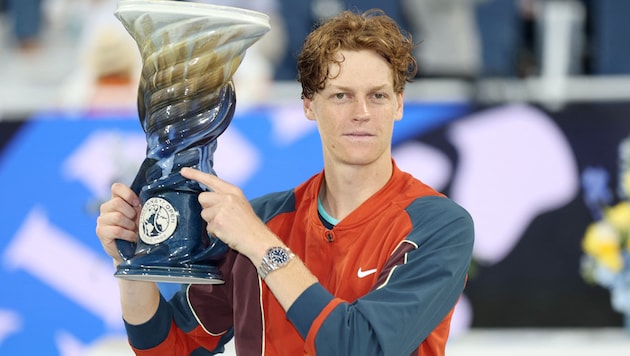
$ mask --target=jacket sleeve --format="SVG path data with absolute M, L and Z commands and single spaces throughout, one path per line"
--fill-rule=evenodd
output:
M 194 350 L 196 355 L 212 355 L 224 352 L 224 345 L 233 337 L 232 330 L 219 335 L 210 335 L 198 324 L 186 302 L 185 290 L 179 292 L 168 302 L 161 296 L 157 312 L 149 321 L 140 325 L 132 325 L 125 322 L 129 343 L 136 355 L 148 356 L 153 355 L 190 355 Z
M 224 345 L 233 337 L 232 310 L 230 296 L 232 279 L 229 271 L 236 255 L 229 253 L 219 268 L 225 279 L 225 284 L 211 285 L 184 285 L 168 302 L 161 296 L 158 308 L 154 316 L 144 324 L 138 325 L 131 325 L 125 322 L 129 343 L 137 355 L 212 355 L 224 352 Z M 206 310 L 213 315 L 213 325 L 201 325 L 195 310 Z
M 311 354 L 336 355 L 409 355 L 421 344 L 452 310 L 464 288 L 467 272 L 471 261 L 474 235 L 472 218 L 465 210 L 447 198 L 439 197 L 424 197 L 417 200 L 406 209 L 411 220 L 412 228 L 406 239 L 396 250 L 379 276 L 379 283 L 366 295 L 351 303 L 335 298 L 318 283 L 305 291 L 290 308 L 287 315 L 306 340 L 306 351 Z

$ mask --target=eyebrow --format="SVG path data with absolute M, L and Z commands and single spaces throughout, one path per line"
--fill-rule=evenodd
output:
M 334 91 L 352 92 L 354 90 L 350 88 L 350 87 L 342 85 L 337 85 L 331 84 L 329 88 Z M 381 84 L 383 85 L 378 85 L 370 88 L 368 92 L 380 91 L 388 87 L 388 84 Z

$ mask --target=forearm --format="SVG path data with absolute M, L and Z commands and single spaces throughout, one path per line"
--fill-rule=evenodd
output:
M 299 296 L 310 286 L 317 282 L 317 279 L 296 255 L 293 260 L 285 266 L 269 273 L 265 279 L 265 282 L 278 301 L 286 312 Z M 241 252 L 247 256 L 256 268 L 261 264 L 263 256 L 270 247 L 281 246 L 286 247 L 279 238 L 269 231 L 264 229 L 253 242 L 247 245 L 248 248 Z
M 139 325 L 144 323 L 151 319 L 157 310 L 160 299 L 160 293 L 156 284 L 152 282 L 143 282 L 120 279 L 119 284 L 122 312 L 123 319 L 128 323 L 132 325 Z
M 299 258 L 295 257 L 287 266 L 272 272 L 265 278 L 265 282 L 278 301 L 285 311 L 288 311 L 298 297 L 308 288 L 317 282 L 317 280 Z

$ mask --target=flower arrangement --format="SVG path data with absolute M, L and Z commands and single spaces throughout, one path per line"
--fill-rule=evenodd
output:
M 614 310 L 624 315 L 624 322 L 626 329 L 630 334 L 630 139 L 625 139 L 620 146 L 620 167 L 618 199 L 614 199 L 613 195 L 608 188 L 608 173 L 602 168 L 587 168 L 582 175 L 582 183 L 586 205 L 590 208 L 594 221 L 587 226 L 582 241 L 582 249 L 584 253 L 581 263 L 581 272 L 583 277 L 587 282 L 599 285 L 608 289 L 611 295 L 611 305 Z

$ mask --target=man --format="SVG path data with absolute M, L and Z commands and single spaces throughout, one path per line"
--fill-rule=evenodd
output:
M 308 36 L 297 62 L 305 116 L 317 123 L 323 147 L 324 170 L 292 190 L 267 195 L 248 202 L 239 188 L 212 175 L 189 168 L 181 169 L 182 176 L 206 185 L 211 191 L 198 195 L 207 229 L 232 248 L 220 266 L 227 283 L 223 285 L 189 285 L 167 303 L 154 283 L 120 280 L 122 309 L 131 345 L 139 355 L 197 355 L 220 352 L 233 335 L 238 355 L 443 355 L 454 305 L 463 291 L 473 245 L 473 225 L 469 214 L 461 207 L 408 174 L 399 170 L 391 156 L 391 142 L 394 122 L 403 117 L 403 92 L 405 83 L 415 75 L 416 63 L 411 54 L 414 46 L 409 36 L 402 34 L 393 20 L 377 10 L 360 15 L 347 11 L 322 24 Z M 107 253 L 120 263 L 115 238 L 135 241 L 140 204 L 137 196 L 127 187 L 118 183 L 112 186 L 112 199 L 102 205 L 96 231 Z

